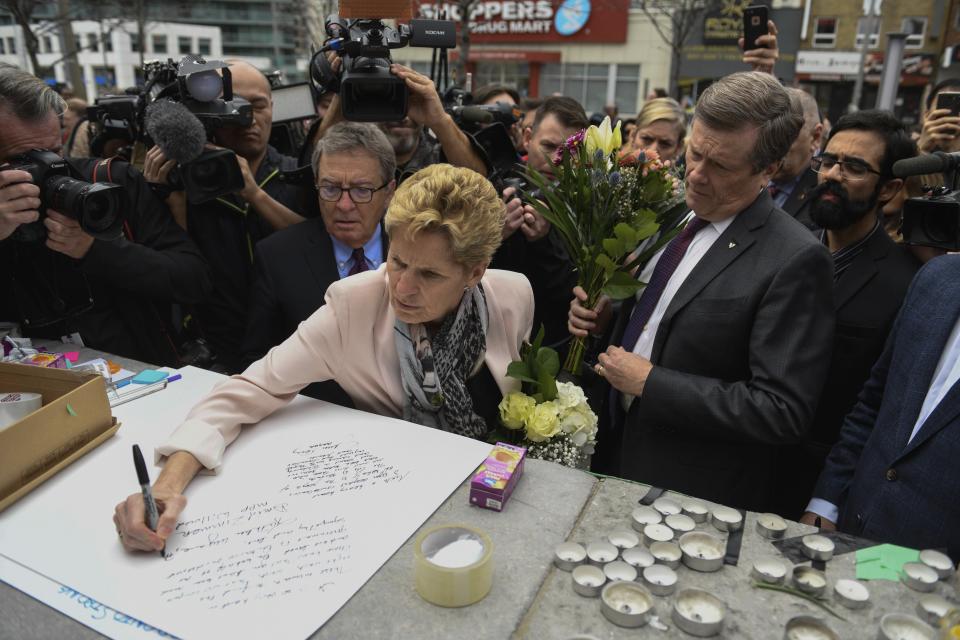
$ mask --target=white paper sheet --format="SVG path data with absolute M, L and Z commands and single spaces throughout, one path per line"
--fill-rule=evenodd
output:
M 198 477 L 187 491 L 189 502 L 176 533 L 169 539 L 167 560 L 155 554 L 127 555 L 118 543 L 111 518 L 115 504 L 137 488 L 130 447 L 135 443 L 148 453 L 180 422 L 190 407 L 222 377 L 198 369 L 185 368 L 182 382 L 114 410 L 124 424 L 117 436 L 0 515 L 0 548 L 7 557 L 106 605 L 183 638 L 240 637 L 304 638 L 318 628 L 348 600 L 483 460 L 491 448 L 487 444 L 402 422 L 301 398 L 259 425 L 247 428 L 228 450 L 221 475 Z

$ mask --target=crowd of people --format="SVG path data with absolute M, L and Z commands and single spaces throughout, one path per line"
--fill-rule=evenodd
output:
M 119 504 L 113 519 L 128 549 L 160 549 L 185 504 L 184 491 L 197 472 L 222 466 L 226 448 L 242 430 L 288 403 L 297 393 L 482 439 L 497 422 L 496 404 L 516 384 L 505 371 L 531 333 L 543 325 L 547 342 L 562 350 L 571 336 L 593 336 L 596 364 L 586 386 L 601 423 L 593 470 L 668 488 L 740 508 L 769 512 L 873 539 L 920 547 L 944 547 L 960 559 L 960 476 L 951 462 L 960 452 L 960 257 L 904 244 L 896 223 L 906 198 L 919 188 L 893 174 L 893 164 L 923 152 L 960 150 L 960 119 L 932 106 L 940 85 L 932 92 L 918 141 L 892 113 L 868 109 L 827 122 L 812 96 L 775 79 L 776 31 L 772 24 L 763 46 L 743 58 L 752 69 L 716 80 L 699 98 L 692 116 L 666 95 L 651 95 L 635 118 L 622 121 L 625 153 L 643 150 L 671 163 L 682 178 L 689 214 L 682 231 L 636 275 L 647 286 L 621 304 L 603 298 L 590 309 L 561 241 L 514 183 L 493 184 L 484 148 L 452 119 L 430 79 L 399 64 L 391 68 L 410 90 L 408 117 L 396 122 L 363 123 L 344 120 L 337 95 L 327 100 L 300 156 L 309 159 L 313 184 L 306 188 L 281 178 L 299 162 L 271 147 L 272 89 L 264 74 L 244 62 L 231 61 L 233 91 L 254 108 L 250 126 L 216 128 L 209 143 L 234 151 L 244 178 L 241 191 L 198 204 L 167 185 L 175 164 L 158 148 L 147 149 L 142 169 L 112 157 L 87 158 L 91 136 L 80 107 L 16 67 L 0 65 L 0 163 L 38 147 L 61 153 L 79 177 L 123 186 L 123 232 L 114 240 L 90 236 L 75 219 L 56 210 L 28 171 L 0 164 L 0 272 L 7 291 L 0 302 L 0 321 L 17 322 L 24 335 L 68 341 L 159 365 L 199 364 L 232 376 L 194 409 L 159 451 L 168 458 L 154 491 L 164 510 L 156 533 L 145 526 L 139 494 Z M 475 91 L 477 104 L 504 103 L 525 112 L 510 131 L 520 176 L 525 165 L 551 177 L 555 150 L 591 121 L 579 102 L 563 95 L 528 101 L 506 86 Z M 19 240 L 17 229 L 33 225 L 43 231 L 40 242 Z

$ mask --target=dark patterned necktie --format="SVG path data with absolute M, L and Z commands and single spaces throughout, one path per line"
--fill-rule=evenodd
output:
M 631 317 L 625 330 L 621 342 L 622 347 L 629 352 L 633 350 L 644 328 L 648 322 L 671 277 L 677 268 L 696 233 L 710 222 L 698 217 L 693 217 L 683 230 L 668 244 L 657 263 L 649 282 L 644 289 L 639 300 L 634 307 Z
M 369 268 L 365 258 L 364 252 L 362 247 L 353 250 L 351 257 L 355 262 L 349 271 L 347 276 L 364 272 L 369 270 Z
M 777 195 L 781 192 L 781 188 L 772 182 L 767 185 L 767 190 L 769 194 L 772 199 L 776 199 Z

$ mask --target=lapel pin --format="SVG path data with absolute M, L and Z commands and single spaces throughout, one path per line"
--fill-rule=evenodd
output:
M 737 244 L 736 242 L 730 242 L 728 246 L 729 249 L 731 249 L 738 245 Z

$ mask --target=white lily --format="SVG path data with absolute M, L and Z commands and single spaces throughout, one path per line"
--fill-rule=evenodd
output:
M 622 146 L 622 139 L 619 120 L 615 127 L 611 128 L 611 124 L 609 116 L 605 116 L 599 127 L 592 125 L 586 130 L 585 139 L 586 149 L 588 153 L 588 157 L 592 158 L 598 150 L 602 151 L 605 157 L 608 157 Z

